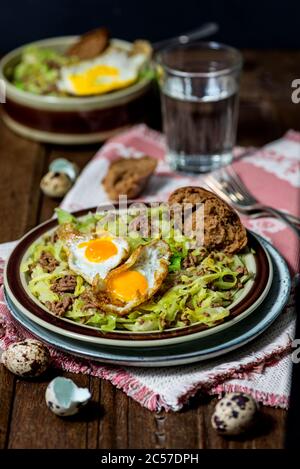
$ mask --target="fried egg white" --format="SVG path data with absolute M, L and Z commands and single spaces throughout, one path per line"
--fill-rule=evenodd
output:
M 102 94 L 114 90 L 126 87 L 130 85 L 137 80 L 138 74 L 141 67 L 147 59 L 146 55 L 142 53 L 136 54 L 131 56 L 124 50 L 110 47 L 104 54 L 92 60 L 84 61 L 74 65 L 62 67 L 60 74 L 60 78 L 57 84 L 58 90 L 77 96 L 85 96 Z
M 168 269 L 170 254 L 170 250 L 168 244 L 161 240 L 157 240 L 148 245 L 138 247 L 124 264 L 113 270 L 107 276 L 105 282 L 105 290 L 99 294 L 99 307 L 106 312 L 113 312 L 122 315 L 127 313 L 137 306 L 150 299 L 159 289 L 168 273 Z
M 129 246 L 126 240 L 122 238 L 113 236 L 107 232 L 106 233 L 95 237 L 87 236 L 70 236 L 69 239 L 65 239 L 66 248 L 68 255 L 68 262 L 70 269 L 83 277 L 88 283 L 92 284 L 96 276 L 102 280 L 104 280 L 110 271 L 119 265 L 122 261 L 128 257 L 129 253 Z

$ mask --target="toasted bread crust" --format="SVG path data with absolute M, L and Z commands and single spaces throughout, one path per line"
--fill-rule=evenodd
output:
M 88 32 L 82 35 L 78 41 L 67 50 L 66 55 L 71 56 L 75 56 L 82 60 L 87 60 L 92 59 L 99 55 L 105 50 L 109 43 L 109 31 L 105 28 L 100 28 Z
M 145 156 L 140 158 L 127 158 L 129 159 L 122 158 L 112 162 L 105 177 L 102 182 L 105 189 L 109 196 L 113 200 L 117 200 L 119 195 L 126 195 L 130 199 L 134 199 L 142 192 L 155 169 L 157 165 L 157 160 L 149 156 Z
M 170 204 L 181 203 L 179 204 L 187 203 L 195 205 L 200 203 L 204 205 L 204 246 L 210 249 L 215 249 L 224 251 L 225 253 L 232 254 L 241 250 L 247 245 L 247 233 L 237 213 L 231 207 L 215 194 L 207 190 L 200 187 L 194 187 L 190 186 L 177 189 L 170 196 L 168 201 Z M 197 209 L 192 214 L 192 223 L 194 226 L 197 215 Z

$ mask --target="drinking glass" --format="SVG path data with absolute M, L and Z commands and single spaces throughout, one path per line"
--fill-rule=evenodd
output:
M 160 86 L 162 107 L 163 125 L 168 147 L 168 159 L 173 169 L 196 172 L 207 172 L 231 162 L 233 147 L 235 143 L 238 111 L 238 104 L 239 82 L 242 65 L 242 58 L 240 52 L 233 48 L 216 42 L 202 42 L 166 48 L 157 55 L 157 68 Z

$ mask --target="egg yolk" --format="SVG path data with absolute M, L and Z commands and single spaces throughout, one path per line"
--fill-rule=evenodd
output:
M 99 263 L 108 259 L 117 254 L 118 250 L 115 244 L 109 239 L 94 239 L 89 241 L 81 243 L 77 246 L 80 248 L 86 247 L 85 252 L 85 257 L 91 262 Z
M 127 270 L 114 275 L 108 280 L 107 287 L 108 290 L 113 296 L 122 301 L 130 301 L 138 298 L 145 295 L 148 289 L 148 284 L 147 280 L 144 275 L 137 271 L 131 270 Z
M 121 80 L 119 71 L 117 68 L 102 64 L 104 65 L 97 65 L 81 73 L 75 74 L 70 75 L 69 78 L 72 83 L 73 87 L 75 91 L 78 95 L 87 95 L 91 94 L 104 93 L 111 90 L 125 86 L 131 83 L 132 80 Z

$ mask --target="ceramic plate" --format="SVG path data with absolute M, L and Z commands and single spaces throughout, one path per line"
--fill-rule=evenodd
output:
M 268 294 L 260 306 L 251 314 L 231 327 L 212 335 L 177 344 L 157 347 L 139 347 L 139 348 L 108 346 L 101 344 L 95 344 L 69 338 L 42 327 L 27 316 L 14 305 L 8 296 L 7 300 L 10 308 L 15 319 L 33 334 L 43 341 L 64 351 L 78 356 L 95 360 L 105 363 L 127 366 L 133 366 L 154 367 L 182 365 L 209 359 L 229 352 L 241 347 L 256 338 L 266 330 L 278 316 L 285 306 L 289 297 L 291 283 L 288 269 L 284 260 L 274 247 L 259 237 L 260 243 L 267 249 L 272 261 L 274 272 L 272 284 Z
M 7 263 L 4 279 L 4 283 L 7 294 L 15 306 L 32 321 L 52 332 L 71 338 L 97 344 L 101 343 L 112 345 L 138 347 L 145 345 L 152 346 L 160 346 L 163 340 L 165 345 L 187 341 L 214 334 L 233 326 L 237 322 L 244 319 L 256 309 L 266 296 L 272 283 L 273 271 L 268 251 L 258 237 L 249 231 L 249 245 L 256 252 L 247 256 L 248 268 L 255 273 L 254 279 L 248 281 L 242 294 L 230 307 L 231 313 L 227 321 L 212 328 L 208 328 L 202 324 L 196 324 L 186 327 L 154 332 L 137 332 L 123 331 L 103 332 L 93 327 L 76 323 L 66 318 L 59 318 L 53 314 L 32 295 L 27 287 L 25 275 L 20 273 L 20 266 L 26 257 L 30 246 L 46 233 L 54 229 L 57 224 L 57 220 L 50 220 L 35 228 L 22 238 L 12 253 Z M 75 212 L 75 216 L 83 216 L 94 209 Z

